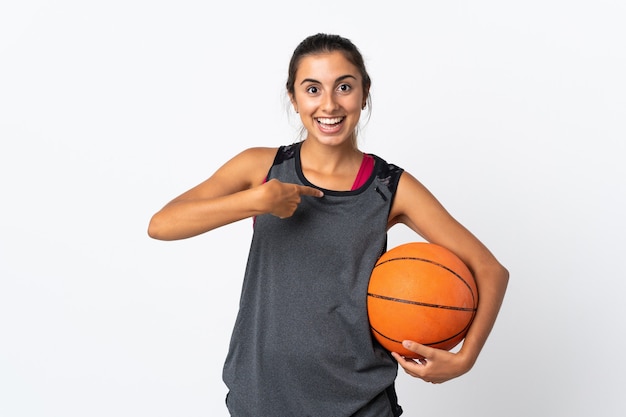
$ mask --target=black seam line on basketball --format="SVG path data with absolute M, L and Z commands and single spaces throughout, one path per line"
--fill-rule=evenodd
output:
M 426 346 L 431 346 L 446 342 L 453 339 L 463 332 L 464 330 L 460 332 L 445 339 L 434 342 L 422 343 L 420 343 Z M 394 342 L 400 344 L 402 343 L 402 341 L 396 340 L 382 333 L 373 327 L 370 327 L 372 331 L 376 332 L 378 334 L 384 338 L 392 342 Z
M 393 342 L 397 343 L 401 343 L 401 341 L 397 340 L 394 339 L 387 336 L 376 329 L 372 327 L 371 328 L 372 330 L 386 339 L 387 339 Z
M 463 311 L 469 311 L 474 312 L 477 308 L 469 307 L 448 306 L 444 305 L 436 304 L 420 302 L 381 295 L 367 292 L 367 295 L 372 297 L 386 300 L 396 302 L 414 305 L 433 308 L 437 308 L 450 310 Z
M 446 266 L 440 263 L 433 261 L 429 259 L 414 257 L 398 257 L 396 258 L 389 259 L 376 264 L 374 268 L 375 268 L 388 262 L 399 260 L 413 260 L 425 262 L 430 263 L 436 266 L 438 266 L 448 271 L 454 275 L 464 283 L 470 291 L 474 304 L 476 304 L 476 300 L 472 289 L 465 279 L 453 270 Z

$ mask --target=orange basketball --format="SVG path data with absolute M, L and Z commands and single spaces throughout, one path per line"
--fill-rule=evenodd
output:
M 428 346 L 446 350 L 450 350 L 462 341 L 474 317 L 477 308 L 478 298 L 476 283 L 469 269 L 454 253 L 443 247 L 431 243 L 413 242 L 401 245 L 387 251 L 379 259 L 373 269 L 368 287 L 367 302 L 368 315 L 373 335 L 383 347 L 407 357 L 417 358 L 416 354 L 402 347 L 402 341 L 409 339 Z

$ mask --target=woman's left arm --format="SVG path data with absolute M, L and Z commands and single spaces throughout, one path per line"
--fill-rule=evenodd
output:
M 455 378 L 469 371 L 476 361 L 493 327 L 501 306 L 509 279 L 509 273 L 499 262 L 483 243 L 451 216 L 435 197 L 416 179 L 405 171 L 401 177 L 391 212 L 389 226 L 402 222 L 421 236 L 427 241 L 445 247 L 455 253 L 468 266 L 474 277 L 478 288 L 479 300 L 477 312 L 464 340 L 461 349 L 456 353 L 428 347 L 413 341 L 405 341 L 403 346 L 425 358 L 418 361 L 392 353 L 400 365 L 410 375 L 420 378 L 428 382 L 439 383 Z

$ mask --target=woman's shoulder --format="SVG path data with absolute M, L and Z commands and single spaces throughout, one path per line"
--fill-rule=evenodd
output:
M 280 147 L 251 147 L 245 149 L 238 154 L 235 158 L 241 158 L 252 159 L 254 160 L 259 158 L 264 159 L 268 158 L 273 159 L 278 151 Z
M 249 163 L 267 165 L 268 161 L 270 165 L 279 163 L 283 161 L 294 157 L 299 147 L 299 142 L 291 144 L 275 147 L 253 147 L 243 150 L 236 158 L 245 160 Z
M 227 178 L 231 181 L 239 181 L 248 184 L 247 186 L 258 185 L 264 179 L 267 172 L 272 165 L 274 159 L 278 149 L 277 147 L 250 147 L 241 151 L 228 160 L 214 175 L 223 178 Z
M 291 146 L 280 146 L 278 147 L 251 147 L 243 150 L 235 156 L 226 164 L 232 174 L 249 180 L 251 185 L 257 185 L 265 181 L 268 173 L 272 166 L 278 162 L 284 160 L 289 151 L 287 149 Z

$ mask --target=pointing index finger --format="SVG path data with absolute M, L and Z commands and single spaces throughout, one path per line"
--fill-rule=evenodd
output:
M 299 189 L 300 195 L 306 195 L 316 197 L 323 197 L 324 193 L 320 190 L 312 187 L 306 186 L 300 186 Z

